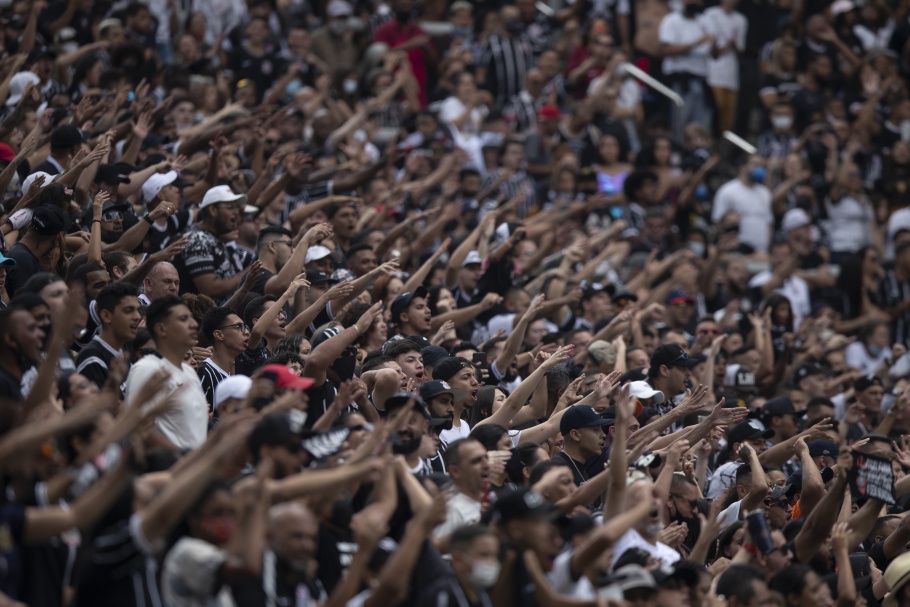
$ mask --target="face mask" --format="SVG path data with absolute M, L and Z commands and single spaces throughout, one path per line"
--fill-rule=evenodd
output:
M 702 5 L 692 3 L 684 5 L 684 12 L 685 16 L 689 18 L 693 18 L 702 12 Z
M 874 344 L 869 344 L 868 346 L 868 350 L 871 355 L 875 357 L 879 356 L 882 352 L 882 348 Z
M 753 168 L 750 174 L 751 180 L 755 183 L 761 183 L 765 180 L 766 174 L 766 169 L 761 166 Z
M 293 97 L 302 87 L 302 83 L 298 79 L 294 79 L 286 85 L 285 92 L 287 96 Z
M 650 535 L 657 536 L 665 527 L 660 523 L 653 523 L 646 526 L 646 532 Z
M 484 589 L 490 588 L 495 584 L 499 577 L 501 567 L 500 563 L 482 563 L 478 562 L 473 565 L 470 577 L 470 583 L 477 588 Z
M 793 123 L 793 119 L 791 116 L 783 115 L 777 115 L 772 117 L 772 123 L 775 129 L 783 131 L 789 130 Z
M 202 519 L 201 524 L 202 528 L 214 539 L 216 544 L 223 544 L 231 540 L 236 527 L 236 520 L 234 516 L 210 516 Z
M 704 243 L 698 242 L 687 242 L 687 247 L 698 257 L 703 257 L 705 253 L 705 247 Z
M 353 80 L 345 80 L 343 83 L 343 89 L 346 94 L 353 94 L 357 91 L 358 85 L 357 81 Z
M 505 28 L 509 33 L 514 34 L 520 34 L 524 30 L 524 26 L 523 22 L 519 19 L 509 19 L 505 24 Z
M 348 24 L 344 21 L 332 21 L 328 24 L 331 32 L 338 36 L 342 35 L 348 31 Z
M 696 188 L 694 193 L 696 200 L 703 201 L 707 200 L 709 195 L 709 191 L 706 185 L 700 183 Z
M 472 33 L 472 28 L 468 27 L 458 26 L 454 26 L 452 30 L 452 35 L 455 37 L 470 37 Z

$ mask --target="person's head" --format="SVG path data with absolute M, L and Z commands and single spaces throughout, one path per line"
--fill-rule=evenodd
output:
M 240 213 L 247 199 L 246 194 L 235 194 L 228 185 L 220 185 L 212 188 L 207 191 L 199 208 L 197 220 L 203 228 L 219 236 L 236 230 L 239 223 Z
M 452 569 L 458 579 L 478 589 L 487 589 L 493 586 L 498 579 L 501 565 L 499 559 L 499 539 L 494 530 L 482 525 L 467 525 L 458 528 L 450 535 L 449 542 Z
M 378 264 L 378 259 L 372 247 L 366 243 L 360 243 L 352 246 L 346 253 L 349 268 L 355 277 L 360 277 L 370 272 L 376 268 Z
M 146 310 L 146 325 L 159 348 L 166 347 L 175 350 L 187 351 L 198 343 L 199 324 L 194 318 L 189 308 L 178 296 L 166 296 L 153 301 Z
M 279 305 L 276 298 L 271 295 L 265 295 L 251 300 L 246 306 L 243 319 L 247 327 L 254 327 L 263 314 L 264 314 L 274 306 Z M 285 311 L 281 309 L 266 329 L 264 335 L 266 339 L 273 342 L 281 339 L 286 336 L 286 325 L 287 321 Z
M 456 404 L 471 407 L 476 400 L 480 384 L 477 379 L 474 365 L 465 358 L 452 356 L 439 360 L 433 370 L 433 379 L 446 382 L 454 389 L 458 389 L 464 395 L 461 401 L 456 401 Z
M 90 399 L 98 395 L 100 391 L 99 386 L 83 375 L 75 372 L 66 372 L 57 379 L 57 384 L 59 397 L 63 403 L 64 410 L 68 410 L 82 399 Z
M 26 282 L 16 293 L 34 293 L 39 295 L 49 307 L 53 321 L 58 322 L 66 312 L 66 308 L 72 301 L 67 284 L 61 277 L 51 273 L 42 272 L 31 277 Z
M 670 514 L 675 520 L 691 521 L 697 517 L 698 509 L 698 500 L 700 496 L 698 488 L 694 482 L 684 475 L 674 474 L 671 480 L 670 492 L 667 506 Z
M 465 494 L 476 498 L 482 494 L 485 479 L 489 476 L 489 462 L 487 456 L 487 451 L 478 440 L 470 438 L 455 440 L 448 445 L 445 455 L 447 469 L 455 485 Z
M 503 493 L 493 506 L 492 519 L 499 527 L 504 538 L 525 550 L 531 550 L 537 558 L 544 572 L 552 569 L 554 561 L 563 548 L 563 541 L 556 526 L 551 520 L 552 507 L 539 492 L 525 487 Z
M 409 379 L 413 379 L 419 382 L 423 381 L 425 377 L 421 346 L 409 339 L 398 339 L 390 342 L 383 346 L 383 354 L 393 359 Z
M 99 293 L 96 299 L 96 304 L 102 327 L 102 332 L 116 341 L 116 345 L 121 346 L 134 339 L 142 319 L 140 311 L 141 307 L 138 298 L 138 290 L 136 286 L 130 283 L 118 282 L 104 287 Z
M 294 249 L 293 240 L 293 234 L 288 230 L 280 226 L 267 226 L 259 232 L 256 248 L 258 258 L 265 263 L 270 265 L 274 265 L 276 271 L 280 271 L 288 261 Z
M 832 603 L 829 588 L 812 568 L 807 565 L 799 564 L 793 564 L 784 568 L 771 578 L 769 585 L 770 589 L 780 594 L 784 599 L 786 607 L 801 607 L 808 605 L 830 607 Z
M 583 461 L 588 458 L 598 455 L 602 452 L 605 442 L 603 428 L 608 422 L 603 418 L 590 406 L 579 405 L 566 411 L 560 421 L 560 431 L 565 442 L 565 451 L 576 460 Z
M 876 375 L 867 375 L 859 378 L 854 382 L 854 389 L 856 400 L 867 414 L 875 416 L 881 413 L 881 408 L 884 392 L 882 381 Z
M 514 171 L 519 170 L 524 160 L 524 145 L 522 141 L 517 139 L 507 139 L 502 146 L 500 156 L 500 163 L 502 167 Z
M 161 297 L 178 295 L 180 286 L 180 281 L 179 274 L 175 266 L 171 262 L 163 261 L 157 263 L 153 266 L 146 277 L 143 281 L 144 293 L 146 297 L 151 302 Z
M 201 324 L 201 331 L 207 342 L 219 353 L 223 352 L 234 358 L 246 350 L 249 338 L 249 329 L 242 319 L 231 308 L 223 307 L 217 307 L 207 311 Z
M 6 353 L 13 358 L 16 364 L 38 364 L 42 358 L 41 353 L 42 345 L 45 335 L 38 322 L 28 310 L 9 307 L 0 311 L 0 340 Z
M 319 525 L 317 519 L 310 510 L 299 501 L 289 501 L 272 506 L 268 513 L 267 536 L 270 548 L 278 558 L 297 572 L 305 574 L 313 570 L 311 566 L 317 554 Z
M 220 547 L 225 546 L 232 538 L 236 528 L 236 515 L 233 495 L 229 486 L 220 481 L 213 481 L 203 492 L 187 515 L 185 520 L 190 536 Z
M 353 239 L 356 233 L 357 223 L 359 216 L 356 205 L 352 202 L 339 206 L 331 205 L 326 208 L 326 213 L 331 224 L 335 235 L 347 241 Z
M 679 345 L 663 345 L 656 348 L 650 359 L 648 375 L 651 384 L 662 391 L 669 398 L 685 391 L 687 382 L 689 380 L 694 361 L 690 361 L 687 353 Z
M 99 264 L 91 263 L 86 263 L 76 268 L 72 275 L 72 279 L 79 282 L 84 285 L 86 298 L 88 300 L 93 300 L 97 298 L 102 289 L 109 285 L 111 281 L 110 275 L 105 267 Z
M 764 605 L 769 597 L 768 587 L 765 581 L 763 572 L 754 566 L 737 564 L 730 566 L 721 573 L 717 581 L 716 593 L 727 598 L 728 607 L 760 607 Z
M 799 431 L 797 415 L 795 408 L 791 400 L 786 397 L 779 397 L 770 400 L 765 403 L 762 408 L 762 418 L 765 426 L 774 431 L 774 438 L 776 442 L 785 441 L 796 435 Z
M 873 320 L 860 330 L 859 336 L 869 354 L 874 357 L 878 357 L 889 345 L 889 330 L 887 321 Z
M 398 330 L 404 334 L 411 334 L 422 335 L 430 331 L 432 316 L 427 303 L 428 290 L 423 287 L 417 287 L 414 291 L 403 293 L 394 299 L 391 305 L 392 321 Z

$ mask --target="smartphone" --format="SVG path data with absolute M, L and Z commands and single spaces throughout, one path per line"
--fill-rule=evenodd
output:
M 475 366 L 485 367 L 487 363 L 487 354 L 483 352 L 475 352 L 472 357 L 472 361 Z
M 762 510 L 754 510 L 746 515 L 747 527 L 751 536 L 753 545 L 764 555 L 770 554 L 774 549 L 770 534 L 770 530 L 767 521 L 765 512 Z

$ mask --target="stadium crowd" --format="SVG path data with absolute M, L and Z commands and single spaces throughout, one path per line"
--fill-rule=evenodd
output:
M 344 0 L 6 0 L 0 13 L 0 607 L 771 607 L 910 607 L 910 0 Z

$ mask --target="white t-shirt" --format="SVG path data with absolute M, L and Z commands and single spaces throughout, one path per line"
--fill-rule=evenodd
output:
M 718 515 L 718 520 L 721 526 L 721 529 L 725 529 L 738 521 L 740 517 L 741 504 L 741 500 L 735 502 L 729 506 Z
M 668 546 L 658 541 L 656 544 L 652 544 L 647 541 L 634 529 L 629 529 L 619 540 L 613 548 L 613 554 L 611 558 L 611 569 L 626 550 L 633 548 L 639 548 L 647 552 L 664 566 L 671 566 L 680 559 L 680 554 Z
M 857 369 L 864 375 L 870 374 L 877 370 L 891 355 L 891 349 L 887 347 L 882 350 L 878 356 L 874 357 L 870 355 L 863 343 L 857 341 L 846 347 L 845 354 L 846 366 Z
M 441 441 L 446 444 L 450 444 L 456 440 L 468 437 L 471 431 L 470 425 L 465 420 L 459 420 L 461 425 L 456 427 L 453 423 L 452 429 L 443 430 L 439 435 Z
M 571 560 L 573 553 L 570 549 L 559 555 L 554 562 L 553 569 L 546 575 L 557 593 L 577 599 L 586 600 L 593 600 L 597 598 L 597 592 L 593 585 L 587 577 L 583 575 L 578 579 L 573 579 L 571 571 Z
M 467 106 L 455 96 L 450 96 L 441 103 L 439 110 L 439 116 L 442 121 L 447 123 L 462 136 L 466 138 L 479 135 L 482 128 L 484 118 L 488 112 L 485 106 L 475 107 L 470 111 L 470 116 L 460 129 L 454 126 L 453 121 L 462 117 L 467 110 Z
M 709 33 L 709 29 L 701 16 L 696 19 L 688 19 L 678 13 L 670 13 L 663 18 L 659 27 L 659 41 L 664 44 L 675 45 L 690 45 L 700 39 L 705 33 Z M 709 43 L 702 43 L 685 54 L 664 58 L 663 63 L 663 71 L 666 75 L 684 73 L 703 77 L 707 76 L 707 64 L 711 47 Z
M 741 52 L 745 50 L 746 37 L 748 22 L 744 15 L 735 11 L 729 14 L 719 7 L 713 7 L 706 10 L 703 18 L 710 32 L 725 50 L 718 58 L 708 58 L 708 70 L 707 81 L 710 86 L 739 91 L 739 69 L 737 51 Z M 734 40 L 732 50 L 728 45 L 730 40 Z
M 717 468 L 711 477 L 705 497 L 709 500 L 715 500 L 720 498 L 723 494 L 735 481 L 735 473 L 741 462 L 736 462 L 728 461 Z
M 460 527 L 476 523 L 480 521 L 482 503 L 466 495 L 459 491 L 448 502 L 446 507 L 447 511 L 447 516 L 446 521 L 437 527 L 432 534 L 436 537 L 442 537 L 450 534 Z
M 875 219 L 874 209 L 868 200 L 858 200 L 851 196 L 845 196 L 836 203 L 829 200 L 825 201 L 828 218 L 823 224 L 824 229 L 828 237 L 831 251 L 836 252 L 854 252 L 865 246 L 873 244 L 871 227 Z
M 205 441 L 207 433 L 209 407 L 196 372 L 185 363 L 179 368 L 163 358 L 148 354 L 130 368 L 124 390 L 127 404 L 137 394 L 149 379 L 160 369 L 168 370 L 171 376 L 161 387 L 154 398 L 144 405 L 149 408 L 154 406 L 170 395 L 174 395 L 176 406 L 157 418 L 155 424 L 165 437 L 180 449 L 195 449 Z
M 889 216 L 887 227 L 886 256 L 888 259 L 892 259 L 894 255 L 894 251 L 893 240 L 898 231 L 903 230 L 910 230 L 910 208 L 903 208 L 895 211 Z
M 784 280 L 782 286 L 776 291 L 787 297 L 791 304 L 794 320 L 794 327 L 799 327 L 803 318 L 811 314 L 811 302 L 808 284 L 801 278 L 797 276 L 791 276 Z M 749 287 L 760 287 L 772 279 L 772 272 L 768 271 L 764 271 L 755 275 L 749 282 Z
M 712 221 L 717 224 L 726 212 L 734 211 L 740 215 L 740 228 L 738 237 L 741 241 L 750 245 L 758 251 L 767 253 L 769 249 L 771 230 L 774 218 L 771 206 L 771 191 L 762 184 L 747 185 L 737 178 L 726 183 L 718 190 L 714 200 L 712 211 Z

